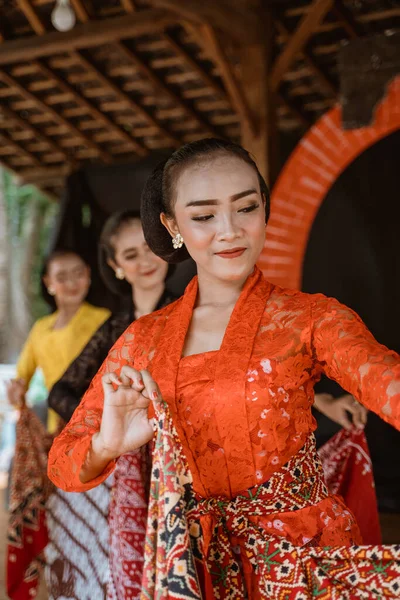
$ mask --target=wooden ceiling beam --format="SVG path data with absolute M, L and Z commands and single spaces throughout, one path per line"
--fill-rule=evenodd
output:
M 72 30 L 61 34 L 57 31 L 43 34 L 40 37 L 36 36 L 8 41 L 0 45 L 0 65 L 6 65 L 21 62 L 28 62 L 41 57 L 52 56 L 61 53 L 79 49 L 88 48 L 139 35 L 162 31 L 170 24 L 176 22 L 176 17 L 164 10 L 143 10 L 133 14 L 99 21 L 90 21 L 76 25 Z
M 205 24 L 200 27 L 200 36 L 208 54 L 212 56 L 220 72 L 231 103 L 237 112 L 241 121 L 245 122 L 251 131 L 255 132 L 257 127 L 255 119 L 250 109 L 246 98 L 242 88 L 234 72 L 231 64 L 225 53 L 224 49 L 217 36 L 214 29 L 209 24 Z
M 173 147 L 181 145 L 182 141 L 178 138 L 170 131 L 153 117 L 150 113 L 123 91 L 90 59 L 81 52 L 76 52 L 73 56 L 89 71 L 95 74 L 96 78 L 100 81 L 102 85 L 110 89 L 116 97 L 130 107 L 133 111 L 137 113 L 151 125 L 157 128 L 160 134 L 167 138 Z
M 0 79 L 4 81 L 7 85 L 14 86 L 20 95 L 27 100 L 32 102 L 34 106 L 38 108 L 46 114 L 49 114 L 54 121 L 67 127 L 69 131 L 80 137 L 85 145 L 96 150 L 100 158 L 105 162 L 112 162 L 112 156 L 95 143 L 93 141 L 59 113 L 34 94 L 30 92 L 20 84 L 12 77 L 3 71 L 0 71 Z
M 333 95 L 336 99 L 339 92 L 337 87 L 319 66 L 316 61 L 311 52 L 305 48 L 299 54 L 317 78 L 318 78 L 324 89 L 329 95 Z M 274 17 L 274 24 L 277 30 L 280 34 L 284 35 L 287 40 L 289 40 L 291 35 L 292 35 L 286 27 L 278 18 Z
M 189 67 L 198 73 L 199 77 L 205 85 L 213 89 L 215 93 L 230 101 L 224 89 L 215 78 L 210 75 L 203 67 L 186 49 L 181 42 L 176 39 L 177 38 L 166 31 L 163 36 L 171 49 L 186 62 Z
M 148 154 L 148 150 L 136 140 L 125 130 L 121 128 L 109 117 L 103 113 L 91 102 L 76 90 L 49 67 L 41 61 L 34 61 L 38 69 L 44 76 L 54 80 L 63 93 L 69 94 L 73 97 L 77 104 L 85 107 L 92 118 L 98 121 L 108 128 L 118 133 L 119 137 L 125 141 L 129 141 L 137 154 L 140 156 L 144 156 Z
M 277 98 L 281 104 L 287 108 L 293 116 L 295 116 L 297 120 L 301 123 L 301 125 L 308 129 L 312 125 L 312 121 L 304 114 L 302 110 L 295 105 L 291 100 L 281 93 L 277 93 Z
M 48 185 L 49 181 L 53 182 L 59 180 L 62 185 L 66 177 L 70 174 L 71 170 L 70 168 L 62 167 L 45 167 L 47 168 L 36 169 L 28 168 L 19 170 L 18 176 L 22 181 L 24 183 L 29 183 L 35 185 Z
M 128 47 L 125 43 L 119 42 L 117 45 L 119 50 L 135 65 L 137 69 L 146 79 L 150 81 L 157 90 L 166 97 L 168 97 L 173 103 L 181 108 L 189 118 L 195 119 L 208 135 L 220 137 L 220 133 L 210 124 L 204 120 L 203 116 L 193 108 L 167 85 L 138 55 L 135 51 Z
M 81 0 L 70 0 L 73 9 L 79 21 L 83 23 L 87 22 L 90 20 L 90 16 L 86 8 L 83 4 Z
M 121 0 L 121 5 L 125 11 L 126 13 L 130 14 L 136 11 L 136 7 L 133 0 Z
M 262 25 L 257 9 L 247 0 L 183 0 L 151 0 L 152 5 L 167 8 L 177 13 L 176 21 L 188 20 L 200 24 L 206 22 L 219 29 L 226 32 L 229 36 L 234 38 L 241 43 L 254 43 L 255 41 L 262 40 L 264 33 Z
M 348 35 L 350 39 L 354 39 L 359 37 L 363 33 L 362 29 L 355 19 L 350 11 L 346 7 L 341 0 L 334 0 L 332 11 Z
M 4 105 L 0 105 L 0 114 L 2 114 L 8 119 L 15 122 L 22 130 L 30 132 L 36 140 L 41 140 L 47 144 L 49 148 L 55 152 L 62 154 L 65 160 L 69 163 L 68 157 L 64 150 L 59 146 L 48 136 L 42 132 L 33 125 L 26 119 L 21 118 L 10 108 Z
M 10 134 L 4 130 L 0 128 L 0 138 L 4 139 L 6 144 L 12 147 L 17 155 L 27 157 L 35 166 L 41 166 L 41 162 L 34 154 L 30 152 L 13 140 Z
M 17 0 L 17 4 L 21 11 L 23 13 L 30 24 L 34 32 L 38 35 L 43 35 L 46 30 L 41 20 L 35 11 L 31 4 L 30 0 Z
M 291 35 L 285 47 L 276 60 L 272 68 L 270 79 L 270 83 L 272 90 L 276 91 L 279 87 L 283 76 L 289 69 L 299 52 L 301 52 L 307 44 L 318 26 L 323 20 L 333 5 L 334 0 L 314 0 L 309 7 L 307 14 L 302 18 L 298 27 Z

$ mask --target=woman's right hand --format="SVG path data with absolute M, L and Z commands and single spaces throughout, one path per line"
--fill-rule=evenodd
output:
M 92 449 L 99 456 L 105 457 L 109 460 L 116 458 L 127 452 L 137 449 L 151 440 L 154 434 L 154 427 L 153 420 L 148 420 L 148 407 L 151 402 L 161 401 L 161 396 L 158 386 L 147 371 L 138 371 L 129 366 L 123 366 L 119 377 L 114 373 L 109 373 L 103 376 L 102 380 L 104 393 L 104 403 L 102 420 L 100 430 L 92 439 Z
M 11 405 L 17 409 L 22 409 L 25 405 L 26 384 L 24 379 L 14 379 L 7 381 L 6 386 L 8 400 Z

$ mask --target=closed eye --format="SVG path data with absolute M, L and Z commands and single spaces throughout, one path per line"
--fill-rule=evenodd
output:
M 192 220 L 200 222 L 205 222 L 213 218 L 213 215 L 203 215 L 205 216 L 192 217 Z
M 239 210 L 238 212 L 242 212 L 247 213 L 251 212 L 258 208 L 261 205 L 258 203 L 256 203 Z

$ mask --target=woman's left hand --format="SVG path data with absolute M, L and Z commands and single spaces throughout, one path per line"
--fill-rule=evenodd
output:
M 367 421 L 367 409 L 356 400 L 352 395 L 348 394 L 335 398 L 328 394 L 315 394 L 315 407 L 323 414 L 346 429 L 350 429 L 353 425 L 360 429 L 364 428 Z M 352 422 L 349 417 L 348 413 L 352 414 Z

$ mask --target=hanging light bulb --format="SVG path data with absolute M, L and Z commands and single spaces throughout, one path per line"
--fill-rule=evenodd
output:
M 68 31 L 74 27 L 76 20 L 75 14 L 73 9 L 70 4 L 69 0 L 57 0 L 56 5 L 52 13 L 51 18 L 52 23 L 55 28 L 59 31 L 63 32 Z

